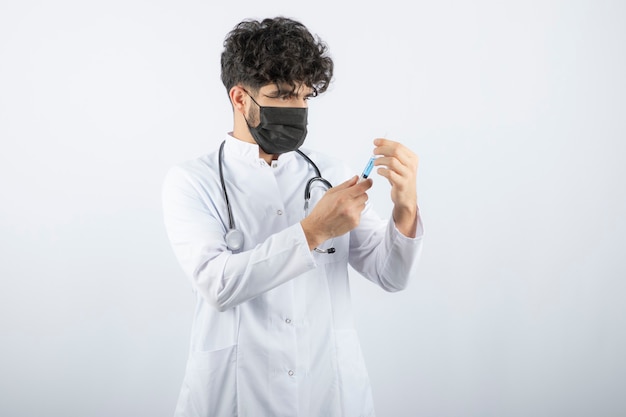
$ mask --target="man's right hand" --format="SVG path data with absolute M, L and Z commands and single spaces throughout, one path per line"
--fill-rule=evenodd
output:
M 311 251 L 327 240 L 345 234 L 358 226 L 362 212 L 368 199 L 366 192 L 373 184 L 371 178 L 358 183 L 358 176 L 355 176 L 339 185 L 328 190 L 315 206 L 309 215 L 300 222 Z

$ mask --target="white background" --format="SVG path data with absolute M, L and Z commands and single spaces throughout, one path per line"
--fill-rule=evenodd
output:
M 388 295 L 354 274 L 352 295 L 379 416 L 625 416 L 626 412 L 626 309 L 624 301 L 626 270 L 626 76 L 626 3 L 619 1 L 389 1 L 349 6 L 336 1 L 296 2 L 236 1 L 212 5 L 207 1 L 0 1 L 0 416 L 171 416 L 185 367 L 193 302 L 191 290 L 170 249 L 162 223 L 160 189 L 165 171 L 173 164 L 213 150 L 232 125 L 231 110 L 219 78 L 219 58 L 225 34 L 243 18 L 282 15 L 297 18 L 327 42 L 336 64 L 336 78 L 328 93 L 311 102 L 307 146 L 341 156 L 358 172 L 370 156 L 372 138 L 385 134 L 410 146 L 421 158 L 418 187 L 427 236 L 418 275 L 406 291 Z M 369 195 L 380 214 L 389 215 L 388 184 L 379 177 Z

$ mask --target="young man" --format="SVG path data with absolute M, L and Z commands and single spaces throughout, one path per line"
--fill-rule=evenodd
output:
M 381 220 L 368 205 L 366 192 L 372 185 L 371 179 L 360 180 L 336 158 L 307 150 L 299 150 L 306 136 L 307 100 L 327 90 L 334 68 L 325 45 L 300 23 L 284 17 L 259 21 L 247 20 L 240 23 L 226 37 L 222 59 L 222 78 L 232 104 L 235 126 L 215 152 L 172 168 L 164 180 L 163 197 L 165 225 L 176 255 L 190 280 L 197 298 L 186 372 L 175 416 L 286 416 L 374 416 L 371 391 L 352 316 L 347 265 L 389 292 L 403 289 L 414 272 L 421 248 L 422 229 L 418 211 L 416 189 L 417 157 L 403 145 L 386 139 L 374 140 L 377 172 L 390 181 L 393 210 L 390 220 Z M 308 209 L 303 211 L 306 193 Z

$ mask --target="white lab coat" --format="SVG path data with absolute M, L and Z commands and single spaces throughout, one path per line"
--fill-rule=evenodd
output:
M 357 228 L 332 242 L 337 251 L 333 255 L 310 252 L 299 222 L 304 218 L 304 183 L 315 174 L 306 161 L 294 152 L 284 154 L 270 166 L 260 159 L 257 146 L 227 136 L 224 152 L 224 176 L 236 227 L 245 234 L 244 250 L 233 255 L 226 247 L 224 235 L 228 228 L 228 215 L 219 177 L 217 152 L 172 167 L 164 180 L 163 201 L 165 225 L 174 251 L 197 296 L 187 367 L 175 414 L 179 417 L 220 417 L 241 416 L 296 417 L 374 416 L 374 411 L 369 381 L 353 321 L 347 268 L 348 262 L 361 274 L 387 291 L 403 290 L 414 272 L 421 248 L 422 227 L 419 221 L 417 238 L 411 239 L 399 233 L 392 222 L 381 220 L 367 204 Z M 318 166 L 325 178 L 335 186 L 355 175 L 336 159 L 304 150 Z M 315 205 L 325 190 L 315 186 L 311 202 Z

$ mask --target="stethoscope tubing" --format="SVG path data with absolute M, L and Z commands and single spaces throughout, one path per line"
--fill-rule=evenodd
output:
M 229 199 L 224 178 L 223 165 L 225 141 L 220 144 L 218 155 L 219 177 L 227 209 L 229 224 L 229 229 L 225 236 L 228 249 L 234 251 L 240 250 L 243 245 L 243 233 L 235 227 L 234 217 L 232 213 L 232 208 Z M 312 185 L 316 182 L 322 182 L 328 189 L 332 188 L 332 184 L 327 180 L 323 178 L 318 167 L 308 156 L 298 149 L 296 151 L 315 170 L 316 176 L 309 179 L 306 184 L 304 192 L 305 208 L 305 215 L 307 214 Z M 316 252 L 329 253 L 334 253 L 334 248 L 330 248 L 326 251 L 315 248 Z

